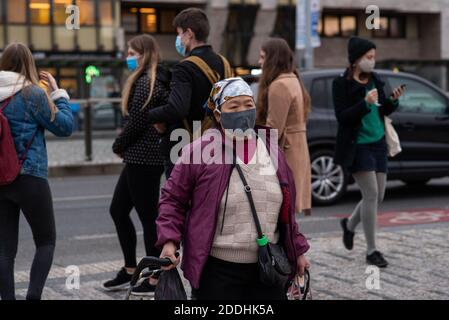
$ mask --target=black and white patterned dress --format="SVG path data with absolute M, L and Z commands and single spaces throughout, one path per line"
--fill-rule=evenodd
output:
M 159 144 L 160 136 L 156 129 L 148 122 L 148 110 L 166 104 L 169 96 L 169 82 L 167 72 L 162 67 L 158 67 L 157 76 L 152 97 L 148 105 L 144 109 L 143 107 L 149 95 L 150 89 L 149 90 L 150 78 L 145 71 L 135 82 L 131 90 L 128 107 L 128 111 L 129 115 L 125 117 L 125 125 L 123 130 L 116 139 L 113 145 L 113 152 L 122 156 L 125 164 L 154 165 L 163 165 Z

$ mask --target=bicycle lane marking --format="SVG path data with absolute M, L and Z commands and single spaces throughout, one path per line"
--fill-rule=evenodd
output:
M 428 209 L 416 209 L 396 211 L 386 212 L 378 214 L 378 225 L 384 227 L 411 225 L 427 224 L 445 222 L 449 222 L 449 208 L 430 208 Z M 347 217 L 350 215 L 344 214 L 339 215 L 335 216 L 340 218 Z

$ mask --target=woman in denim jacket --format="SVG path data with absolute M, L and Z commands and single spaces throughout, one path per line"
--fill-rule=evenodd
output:
M 3 113 L 8 120 L 18 157 L 26 156 L 22 166 L 20 174 L 12 184 L 0 187 L 0 295 L 3 300 L 15 300 L 14 265 L 18 244 L 19 218 L 21 209 L 31 228 L 36 247 L 36 251 L 30 273 L 30 282 L 26 299 L 40 299 L 49 272 L 52 264 L 56 237 L 54 216 L 51 193 L 47 179 L 48 171 L 47 153 L 44 134 L 45 128 L 57 136 L 65 137 L 71 135 L 73 126 L 73 117 L 68 103 L 69 97 L 65 90 L 59 89 L 53 77 L 48 72 L 41 72 L 40 79 L 47 84 L 47 92 L 38 86 L 39 82 L 39 77 L 32 54 L 26 46 L 20 43 L 12 43 L 6 47 L 0 60 L 0 102 L 2 106 L 8 103 Z

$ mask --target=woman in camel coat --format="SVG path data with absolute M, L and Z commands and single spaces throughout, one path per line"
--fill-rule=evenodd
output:
M 306 216 L 311 214 L 311 168 L 306 131 L 307 116 L 310 110 L 310 98 L 296 70 L 293 53 L 284 39 L 270 39 L 262 46 L 259 63 L 261 64 L 263 71 L 259 86 L 258 109 L 257 120 L 259 124 L 266 125 L 278 130 L 279 144 L 284 151 L 288 163 L 293 173 L 297 192 L 296 201 L 296 212 L 303 212 Z

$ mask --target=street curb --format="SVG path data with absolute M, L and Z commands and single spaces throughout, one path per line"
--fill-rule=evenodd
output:
M 53 134 L 47 133 L 46 132 L 45 139 L 48 141 L 62 141 L 67 140 L 65 141 L 78 140 L 83 140 L 85 139 L 84 132 L 75 132 L 77 133 L 73 133 L 70 137 L 65 137 L 63 138 L 54 136 Z M 109 139 L 114 139 L 117 137 L 118 133 L 117 131 L 96 131 L 92 133 L 92 138 L 93 140 L 98 139 L 98 140 Z
M 57 166 L 53 166 L 49 167 L 49 178 L 64 177 L 90 176 L 99 175 L 111 175 L 118 174 L 122 171 L 123 167 L 123 163 L 103 163 L 99 164 L 78 164 Z

